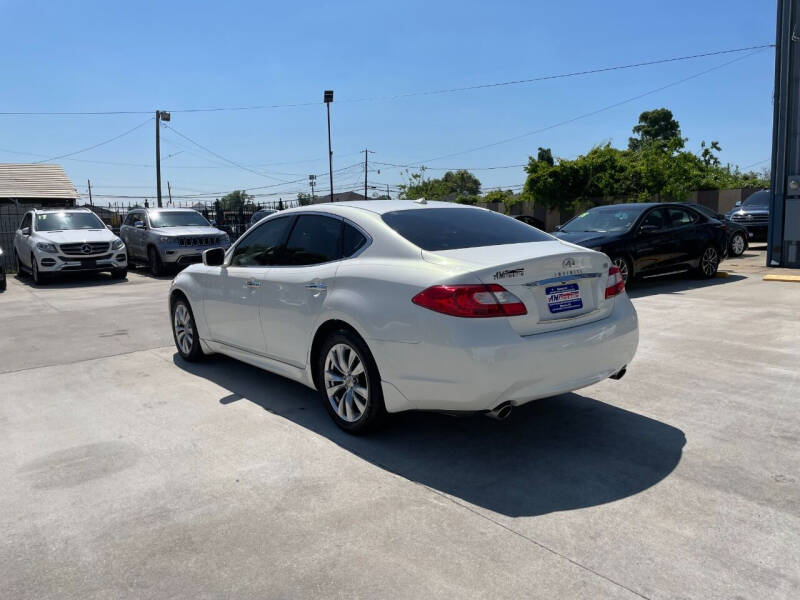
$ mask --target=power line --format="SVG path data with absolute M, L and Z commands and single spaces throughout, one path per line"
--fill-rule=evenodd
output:
M 286 183 L 290 182 L 257 171 L 231 160 L 213 151 L 202 145 L 168 125 L 164 125 L 164 127 L 175 133 L 182 138 L 212 155 L 245 171 L 270 179 Z
M 388 96 L 367 97 L 341 100 L 337 103 L 357 103 L 375 101 L 387 101 L 420 96 L 434 95 L 523 84 L 549 80 L 568 78 L 606 72 L 623 70 L 729 54 L 772 48 L 775 45 L 770 43 L 745 47 L 721 50 L 613 66 L 562 73 L 515 80 L 433 90 L 401 93 Z M 313 106 L 323 104 L 317 100 L 315 102 L 200 108 L 170 109 L 169 113 L 198 113 L 261 110 Z M 117 110 L 107 111 L 1 111 L 0 115 L 5 116 L 95 116 L 106 115 L 151 114 L 152 110 L 123 111 Z
M 511 142 L 556 128 L 612 109 L 681 84 L 709 73 L 720 69 L 754 55 L 758 50 L 752 53 L 723 63 L 640 94 L 625 99 L 607 106 L 528 132 L 469 149 L 414 162 L 420 164 L 457 156 Z
M 52 157 L 35 162 L 34 164 L 39 164 L 68 157 L 88 151 L 112 142 L 127 135 L 149 123 L 153 119 L 152 117 L 134 127 L 118 135 L 106 140 L 88 147 L 69 153 Z
M 527 164 L 518 164 L 498 166 L 482 167 L 430 167 L 420 164 L 399 164 L 373 161 L 373 164 L 401 168 L 417 168 L 424 167 L 428 170 L 456 171 L 459 170 L 478 171 L 485 170 L 493 170 L 513 168 L 523 168 L 527 166 Z
M 646 61 L 635 63 L 550 75 L 509 81 L 427 91 L 404 93 L 391 96 L 377 97 L 349 100 L 345 100 L 342 102 L 358 102 L 374 100 L 391 100 L 419 96 L 434 95 L 522 84 L 550 80 L 567 78 L 592 74 L 636 68 L 708 57 L 775 47 L 772 43 L 746 47 L 708 52 L 691 55 Z

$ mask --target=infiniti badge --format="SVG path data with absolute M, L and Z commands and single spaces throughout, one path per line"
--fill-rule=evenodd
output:
M 568 268 L 574 267 L 576 263 L 574 258 L 567 258 L 562 261 L 562 264 L 563 268 L 570 269 Z

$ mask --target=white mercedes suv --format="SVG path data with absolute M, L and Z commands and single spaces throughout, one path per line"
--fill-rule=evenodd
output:
M 226 252 L 220 248 L 205 250 L 202 264 L 191 265 L 174 279 L 169 296 L 170 319 L 178 353 L 186 360 L 198 360 L 204 352 L 219 352 L 317 388 L 334 422 L 355 434 L 372 428 L 388 413 L 414 409 L 487 412 L 502 419 L 518 404 L 575 390 L 610 377 L 621 378 L 638 345 L 638 320 L 619 271 L 605 254 L 564 242 L 519 221 L 485 209 L 441 202 L 387 200 L 318 205 L 282 211 L 258 222 Z
M 109 271 L 114 278 L 121 279 L 127 276 L 127 253 L 124 243 L 109 230 L 96 214 L 85 208 L 57 208 L 53 209 L 34 209 L 26 213 L 15 235 L 14 250 L 19 269 L 29 271 L 35 283 L 40 284 L 53 274 L 74 271 Z

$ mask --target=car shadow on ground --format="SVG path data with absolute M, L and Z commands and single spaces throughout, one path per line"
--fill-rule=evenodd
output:
M 29 274 L 21 273 L 16 274 L 16 280 L 25 285 L 37 289 L 45 289 L 49 288 L 60 289 L 113 285 L 125 283 L 127 279 L 113 279 L 110 274 L 105 272 L 91 273 L 72 273 L 68 272 L 52 276 L 43 283 L 37 285 Z
M 681 293 L 691 290 L 728 284 L 745 279 L 745 276 L 729 273 L 724 276 L 720 273 L 717 277 L 709 279 L 701 279 L 685 273 L 636 280 L 626 285 L 626 290 L 629 296 L 633 299 L 659 294 L 670 294 Z
M 355 437 L 341 431 L 330 419 L 317 393 L 297 383 L 223 356 L 214 356 L 198 363 L 187 363 L 176 353 L 173 358 L 175 365 L 187 372 L 206 379 L 229 391 L 218 400 L 223 405 L 249 401 L 322 436 L 375 465 L 407 479 L 475 505 L 509 516 L 530 516 L 599 505 L 632 496 L 656 484 L 669 475 L 679 463 L 686 440 L 682 431 L 672 426 L 575 393 L 538 401 L 516 409 L 507 421 L 495 421 L 482 416 L 456 417 L 434 413 L 412 412 L 393 415 L 386 427 L 370 436 Z

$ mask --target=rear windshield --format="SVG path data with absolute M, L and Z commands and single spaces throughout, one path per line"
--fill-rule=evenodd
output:
M 436 251 L 520 243 L 547 241 L 553 238 L 534 227 L 492 211 L 465 207 L 463 208 L 424 208 L 389 212 L 382 215 L 384 222 L 406 239 L 425 251 Z
M 149 214 L 151 227 L 157 228 L 170 227 L 193 226 L 210 226 L 209 222 L 199 213 L 194 211 L 154 211 Z
M 85 230 L 88 229 L 104 229 L 105 225 L 94 213 L 86 212 L 61 212 L 57 213 L 41 213 L 36 215 L 36 223 L 35 227 L 37 231 Z

